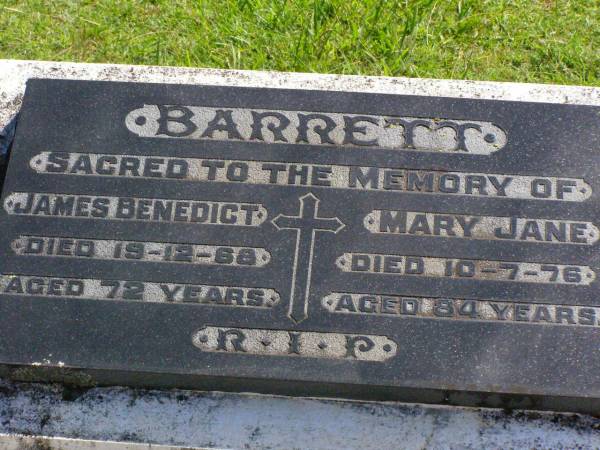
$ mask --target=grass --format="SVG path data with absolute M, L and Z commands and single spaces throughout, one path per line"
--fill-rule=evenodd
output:
M 0 58 L 37 59 L 250 69 L 421 77 L 495 80 L 591 85 L 600 86 L 600 0 L 231 0 L 114 0 L 80 1 L 0 0 Z

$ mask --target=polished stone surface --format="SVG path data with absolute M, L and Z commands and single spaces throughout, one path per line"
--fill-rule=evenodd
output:
M 348 93 L 32 80 L 20 116 L 3 194 L 4 218 L 2 285 L 6 345 L 1 356 L 16 378 L 68 378 L 84 384 L 106 383 L 251 390 L 302 395 L 333 395 L 497 406 L 594 410 L 598 359 L 590 341 L 596 338 L 599 312 L 594 304 L 597 230 L 595 154 L 599 134 L 596 107 Z

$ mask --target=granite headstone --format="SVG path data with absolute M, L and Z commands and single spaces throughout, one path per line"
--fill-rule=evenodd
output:
M 83 386 L 107 384 L 214 389 L 596 412 L 600 409 L 600 302 L 598 296 L 600 193 L 600 107 L 319 91 L 52 80 L 29 80 L 2 190 L 0 286 L 0 363 L 3 375 L 16 379 L 58 380 Z

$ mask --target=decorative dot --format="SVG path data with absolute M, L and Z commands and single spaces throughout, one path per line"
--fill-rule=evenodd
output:
M 266 338 L 264 338 L 261 342 L 262 345 L 266 347 L 270 345 L 271 343 L 271 341 Z
M 579 191 L 583 194 L 584 194 L 588 191 L 584 188 L 583 188 Z
M 139 116 L 135 119 L 135 123 L 140 126 L 144 126 L 142 125 L 146 124 L 146 117 L 144 116 Z
M 263 255 L 262 258 L 263 261 L 267 261 L 268 259 L 267 255 Z
M 333 304 L 333 301 L 330 299 L 326 301 L 326 304 L 331 305 Z
M 323 350 L 327 348 L 328 347 L 327 343 L 326 343 L 322 341 L 320 343 L 319 341 L 318 348 L 322 350 Z
M 374 221 L 371 217 L 368 221 L 369 224 L 373 224 L 374 222 Z
M 201 337 L 200 335 L 199 341 L 203 343 L 209 342 L 208 341 L 208 336 L 204 335 L 202 335 Z
M 41 159 L 38 159 L 34 162 L 38 165 L 40 165 L 42 163 Z
M 259 218 L 259 219 L 263 217 L 263 213 L 262 212 L 258 212 L 257 214 L 257 218 Z
M 391 350 L 391 346 L 388 344 L 386 344 L 383 346 L 383 350 L 386 352 L 390 352 Z
M 496 137 L 494 134 L 490 133 L 484 136 L 484 140 L 488 143 L 493 143 L 496 141 Z

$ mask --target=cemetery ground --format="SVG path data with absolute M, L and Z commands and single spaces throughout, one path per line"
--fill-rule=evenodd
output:
M 82 1 L 0 0 L 0 58 L 140 64 L 397 76 L 598 85 L 600 81 L 600 3 L 596 0 L 306 0 L 282 1 L 256 0 L 177 0 L 123 0 Z

